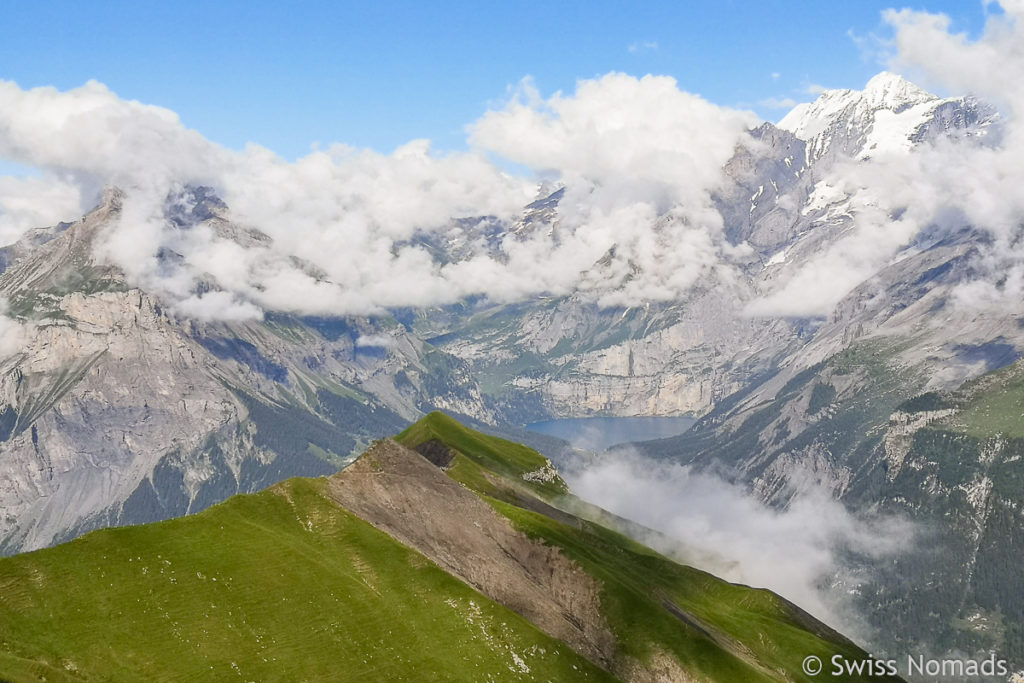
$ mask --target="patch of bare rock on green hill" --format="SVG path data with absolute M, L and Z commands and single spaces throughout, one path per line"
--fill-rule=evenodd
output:
M 616 640 L 600 611 L 598 582 L 558 549 L 529 538 L 475 494 L 446 475 L 418 453 L 389 440 L 379 442 L 349 467 L 330 479 L 329 495 L 338 503 L 406 545 L 412 547 L 487 596 L 525 616 L 546 633 L 563 641 L 588 658 L 609 669 L 616 649 Z

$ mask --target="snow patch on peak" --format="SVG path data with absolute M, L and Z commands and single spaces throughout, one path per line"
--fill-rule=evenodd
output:
M 937 96 L 928 92 L 905 79 L 901 76 L 887 71 L 883 71 L 870 79 L 866 85 L 863 95 L 871 109 L 886 109 L 898 112 L 909 107 L 926 102 L 939 100 Z
M 790 131 L 805 141 L 820 133 L 838 115 L 851 108 L 861 115 L 879 110 L 888 110 L 898 113 L 916 105 L 928 102 L 938 102 L 939 98 L 892 72 L 883 71 L 869 80 L 863 91 L 844 89 L 824 90 L 814 102 L 798 104 L 778 123 L 777 127 Z
M 803 102 L 794 106 L 792 110 L 776 123 L 776 127 L 783 129 L 796 134 L 796 129 L 800 127 L 800 122 L 804 121 L 808 116 L 812 105 L 810 102 Z
M 778 123 L 778 127 L 788 131 L 805 141 L 810 141 L 825 131 L 846 112 L 858 109 L 867 109 L 866 101 L 860 92 L 846 89 L 824 90 L 815 101 L 798 105 Z
M 862 148 L 862 154 L 866 156 L 910 150 L 914 144 L 914 137 L 917 132 L 934 114 L 935 110 L 941 102 L 940 100 L 928 100 L 898 111 L 884 109 L 876 112 L 873 123 Z

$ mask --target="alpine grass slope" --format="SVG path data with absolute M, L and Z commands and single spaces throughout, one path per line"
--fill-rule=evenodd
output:
M 569 515 L 555 507 L 567 488 L 545 458 L 530 449 L 467 429 L 443 414 L 432 413 L 392 440 L 377 442 L 348 468 L 328 478 L 290 479 L 257 494 L 239 495 L 199 513 L 171 521 L 91 532 L 69 543 L 0 560 L 0 677 L 10 680 L 161 680 L 242 678 L 246 680 L 591 680 L 812 681 L 799 667 L 807 654 L 864 659 L 867 653 L 788 602 L 767 591 L 729 584 L 701 571 L 678 565 L 606 528 Z

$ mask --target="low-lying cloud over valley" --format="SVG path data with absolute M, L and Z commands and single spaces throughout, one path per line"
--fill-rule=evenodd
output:
M 794 494 L 785 509 L 770 508 L 741 487 L 709 472 L 700 472 L 675 463 L 650 459 L 625 449 L 616 449 L 613 454 L 577 461 L 563 473 L 575 493 L 617 515 L 647 527 L 657 533 L 639 533 L 636 528 L 623 529 L 639 541 L 670 556 L 734 582 L 768 588 L 848 633 L 869 639 L 872 635 L 850 599 L 862 578 L 852 575 L 849 554 L 878 558 L 911 551 L 921 532 L 907 520 L 891 516 L 854 515 L 827 491 L 809 483 Z

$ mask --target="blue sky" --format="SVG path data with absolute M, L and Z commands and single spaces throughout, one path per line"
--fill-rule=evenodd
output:
M 206 137 L 235 149 L 253 140 L 290 159 L 305 154 L 313 143 L 341 142 L 388 152 L 411 139 L 429 137 L 437 150 L 464 148 L 466 126 L 505 98 L 509 87 L 531 75 L 544 97 L 557 90 L 572 91 L 576 80 L 618 71 L 638 76 L 649 73 L 674 76 L 681 87 L 719 104 L 753 109 L 772 121 L 786 112 L 764 104 L 772 98 L 806 100 L 808 86 L 859 87 L 881 68 L 876 57 L 853 37 L 884 36 L 879 12 L 895 3 L 866 0 L 855 2 L 703 1 L 638 3 L 593 1 L 472 3 L 468 2 L 35 2 L 6 7 L 0 29 L 0 77 L 26 87 L 52 85 L 64 90 L 96 78 L 123 97 L 168 107 Z M 911 7 L 950 14 L 955 28 L 976 35 L 987 11 L 980 0 L 944 0 Z

